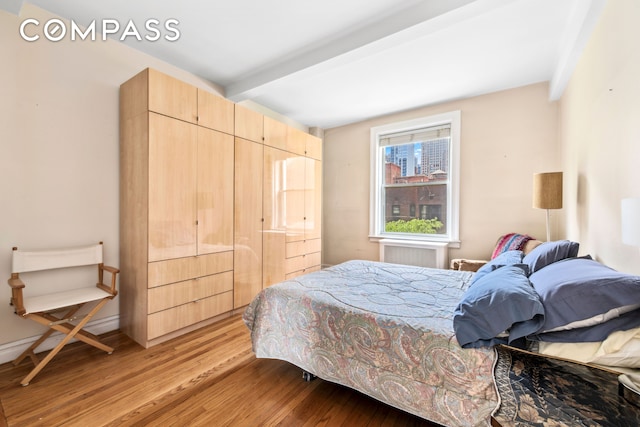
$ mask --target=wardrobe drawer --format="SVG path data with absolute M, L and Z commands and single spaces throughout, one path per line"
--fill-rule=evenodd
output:
M 305 252 L 308 253 L 321 252 L 321 247 L 322 239 L 318 238 L 316 239 L 309 239 L 305 240 Z
M 148 287 L 150 288 L 163 285 L 187 280 L 231 270 L 233 269 L 233 251 L 218 253 L 153 262 L 148 264 Z
M 291 258 L 301 256 L 305 254 L 305 240 L 299 240 L 301 241 L 287 242 L 285 248 L 285 258 Z
M 296 271 L 286 274 L 285 279 L 285 280 L 289 280 L 301 275 L 309 273 L 316 271 L 320 271 L 321 270 L 321 266 L 320 265 L 316 265 L 311 267 Z
M 148 299 L 148 312 L 153 313 L 180 305 L 199 300 L 228 291 L 233 290 L 233 272 L 229 271 L 223 273 L 201 277 L 189 280 L 156 287 L 149 290 Z
M 287 258 L 285 261 L 285 275 L 293 272 L 298 271 L 304 270 L 305 266 L 305 256 L 296 256 L 298 257 Z
M 304 273 L 308 272 L 313 267 L 320 267 L 321 259 L 321 252 L 313 253 L 291 258 L 287 258 L 285 261 L 285 274 L 287 275 L 294 272 L 300 271 Z
M 321 251 L 321 239 L 308 239 L 310 240 L 305 240 L 290 242 L 286 243 L 285 252 L 286 258 L 290 258 L 307 254 Z
M 188 303 L 169 309 L 150 314 L 148 317 L 148 340 L 154 339 L 166 334 L 197 323 L 218 315 L 233 310 L 233 292 L 229 291 L 214 296 Z
M 312 267 L 320 266 L 321 262 L 321 254 L 320 252 L 316 252 L 314 253 L 310 253 L 305 256 L 305 269 L 308 269 L 307 270 Z

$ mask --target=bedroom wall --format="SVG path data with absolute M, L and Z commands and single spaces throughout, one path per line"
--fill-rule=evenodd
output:
M 640 248 L 622 244 L 620 224 L 620 200 L 627 197 L 640 197 L 640 53 L 638 43 L 640 36 L 640 3 L 635 0 L 617 0 L 608 2 L 561 99 L 559 109 L 559 125 L 565 175 L 565 221 L 568 238 L 581 242 L 581 253 L 589 253 L 601 262 L 621 271 L 640 275 Z
M 379 245 L 368 239 L 369 219 L 370 127 L 456 110 L 461 110 L 461 154 L 460 231 L 461 245 L 459 249 L 450 249 L 450 258 L 460 257 L 485 259 L 489 257 L 498 237 L 509 232 L 527 233 L 543 240 L 546 238 L 545 211 L 532 208 L 532 176 L 534 172 L 554 171 L 561 167 L 557 128 L 557 104 L 548 100 L 548 84 L 541 83 L 528 86 L 389 115 L 341 127 L 325 130 L 324 155 L 324 169 L 323 264 L 334 264 L 350 259 L 379 260 Z M 555 219 L 559 212 L 552 212 L 552 238 L 561 238 L 560 221 Z
M 43 22 L 55 16 L 26 3 L 19 17 L 0 10 L 0 55 L 3 59 L 0 104 L 0 191 L 3 207 L 0 211 L 0 277 L 6 280 L 10 275 L 11 247 L 16 246 L 27 248 L 47 248 L 105 241 L 105 264 L 118 265 L 119 249 L 118 231 L 119 227 L 119 165 L 118 89 L 120 84 L 148 66 L 153 67 L 203 88 L 219 93 L 218 87 L 115 41 L 62 41 L 54 43 L 42 38 L 35 42 L 26 42 L 19 35 L 18 27 L 25 18 L 35 18 Z M 5 325 L 0 332 L 0 344 L 40 334 L 43 328 L 15 316 L 9 304 L 10 288 L 5 284 L 0 287 L 0 300 L 7 303 L 0 305 L 0 323 Z M 119 314 L 117 299 L 108 304 L 96 318 L 105 318 Z
M 221 94 L 220 88 L 216 85 L 115 41 L 71 41 L 66 38 L 56 44 L 43 38 L 35 42 L 26 42 L 20 37 L 18 29 L 24 18 L 36 18 L 42 23 L 55 16 L 26 3 L 18 17 L 0 9 L 0 55 L 2 59 L 0 85 L 0 193 L 3 199 L 0 214 L 0 277 L 4 284 L 0 286 L 0 358 L 5 344 L 42 334 L 43 329 L 34 323 L 18 319 L 9 305 L 10 289 L 6 282 L 10 275 L 11 247 L 16 246 L 32 249 L 84 244 L 90 242 L 105 241 L 105 263 L 117 266 L 119 258 L 119 193 L 119 142 L 118 97 L 119 85 L 146 67 L 152 67 L 199 87 Z M 111 319 L 110 329 L 117 325 L 118 303 L 117 299 L 108 304 L 95 319 Z M 260 107 L 248 104 L 248 108 Z

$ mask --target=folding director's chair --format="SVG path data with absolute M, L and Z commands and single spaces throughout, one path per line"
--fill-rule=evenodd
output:
M 36 367 L 20 382 L 25 387 L 71 339 L 75 338 L 111 354 L 113 348 L 104 344 L 94 335 L 83 329 L 95 314 L 111 299 L 117 295 L 116 280 L 119 269 L 103 265 L 103 247 L 101 243 L 89 246 L 63 249 L 36 251 L 23 251 L 13 247 L 12 274 L 8 282 L 12 290 L 11 304 L 15 307 L 16 314 L 24 318 L 31 319 L 50 328 L 14 361 L 14 366 L 18 364 L 29 355 Z M 96 285 L 89 284 L 69 290 L 61 290 L 51 289 L 46 295 L 29 296 L 26 285 L 20 274 L 30 272 L 82 266 L 97 265 L 98 271 L 98 281 Z M 48 338 L 55 330 L 66 335 L 41 361 L 33 351 Z M 86 314 L 76 314 L 87 303 L 95 304 Z M 111 282 L 108 286 L 103 283 L 104 271 L 111 273 Z

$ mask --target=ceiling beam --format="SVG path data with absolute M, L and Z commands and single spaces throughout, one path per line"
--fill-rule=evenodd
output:
M 570 18 L 567 20 L 568 24 L 565 34 L 561 42 L 558 60 L 551 80 L 549 92 L 549 100 L 554 101 L 560 99 L 568 83 L 580 56 L 590 37 L 605 6 L 607 0 L 574 0 L 573 9 Z
M 502 0 L 433 0 L 420 2 L 416 5 L 403 10 L 340 38 L 325 42 L 301 54 L 283 58 L 277 63 L 261 69 L 226 86 L 224 95 L 231 100 L 237 102 L 258 96 L 268 87 L 290 76 L 312 71 L 317 73 L 340 64 L 353 61 L 372 53 L 378 52 L 424 35 L 438 31 L 508 4 Z
M 18 16 L 19 15 L 23 5 L 24 1 L 22 0 L 0 0 L 0 10 L 4 10 L 8 12 Z

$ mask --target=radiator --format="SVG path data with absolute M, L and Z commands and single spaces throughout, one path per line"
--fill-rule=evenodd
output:
M 428 242 L 430 243 L 404 241 L 388 239 L 383 239 L 379 241 L 380 249 L 380 260 L 385 262 L 435 268 L 446 268 L 448 260 L 448 244 L 444 243 Z

